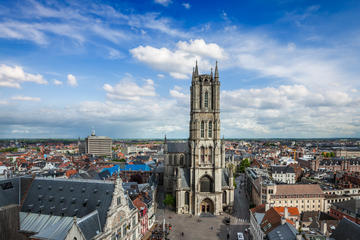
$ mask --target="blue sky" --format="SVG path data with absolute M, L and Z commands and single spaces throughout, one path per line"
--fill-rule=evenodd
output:
M 360 137 L 360 67 L 360 5 L 358 1 L 253 0 L 245 1 L 178 1 L 174 0 L 122 1 L 27 1 L 0 1 L 0 138 L 40 137 L 86 137 L 94 127 L 98 135 L 105 135 L 117 138 L 162 138 L 165 133 L 171 138 L 188 137 L 190 73 L 197 59 L 201 73 L 208 73 L 218 60 L 221 84 L 222 132 L 226 137 L 250 138 L 254 137 Z

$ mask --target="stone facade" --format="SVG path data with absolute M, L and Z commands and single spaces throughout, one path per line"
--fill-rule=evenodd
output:
M 232 208 L 234 196 L 233 177 L 232 172 L 225 168 L 225 147 L 223 142 L 220 138 L 220 86 L 218 69 L 216 64 L 215 73 L 199 75 L 197 63 L 192 75 L 191 96 L 190 128 L 189 129 L 190 135 L 187 142 L 165 142 L 165 165 L 164 182 L 165 192 L 173 194 L 176 198 L 176 212 L 180 214 L 187 214 L 198 215 L 202 213 L 207 213 L 218 215 L 227 208 Z

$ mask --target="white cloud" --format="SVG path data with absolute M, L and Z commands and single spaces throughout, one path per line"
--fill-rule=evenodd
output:
M 21 101 L 32 101 L 37 102 L 41 100 L 39 97 L 32 97 L 26 96 L 22 96 L 18 95 L 20 96 L 14 96 L 11 98 L 12 100 Z
M 190 9 L 191 5 L 188 3 L 182 3 L 182 7 L 183 5 L 186 9 Z
M 115 49 L 111 48 L 109 48 L 109 58 L 112 59 L 117 59 L 124 58 L 124 55 L 119 51 Z
M 195 40 L 190 40 L 189 42 L 179 41 L 176 46 L 175 50 L 170 50 L 167 48 L 155 48 L 151 46 L 140 46 L 130 50 L 130 52 L 134 58 L 149 65 L 153 68 L 168 72 L 173 77 L 179 79 L 185 79 L 189 77 L 194 66 L 195 61 L 201 62 L 201 66 L 210 70 L 210 66 L 209 60 L 213 59 L 222 59 L 226 58 L 225 51 L 215 43 L 207 43 L 202 39 L 197 39 Z
M 0 68 L 0 87 L 4 87 L 21 88 L 21 84 L 25 82 L 31 82 L 39 84 L 47 84 L 47 80 L 44 80 L 43 76 L 39 74 L 32 74 L 24 72 L 23 68 L 19 66 L 9 66 L 1 63 Z
M 53 81 L 54 86 L 55 85 L 61 85 L 64 83 L 62 81 L 55 79 Z
M 75 76 L 71 74 L 68 74 L 67 77 L 67 81 L 69 85 L 73 87 L 77 87 L 78 85 L 77 80 Z
M 155 3 L 165 6 L 167 6 L 171 3 L 173 2 L 170 0 L 154 0 Z
M 163 74 L 157 74 L 157 77 L 160 78 L 164 78 L 166 76 Z
M 131 100 L 136 101 L 140 100 L 144 97 L 152 97 L 156 96 L 156 94 L 153 80 L 149 79 L 146 79 L 144 84 L 141 86 L 136 83 L 134 78 L 130 75 L 127 75 L 126 77 L 122 79 L 119 83 L 114 86 L 113 86 L 109 84 L 104 84 L 103 89 L 107 92 L 106 96 L 110 99 Z

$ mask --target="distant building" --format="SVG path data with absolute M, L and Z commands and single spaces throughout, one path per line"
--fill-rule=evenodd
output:
M 96 136 L 94 131 L 92 134 L 85 139 L 85 153 L 88 154 L 96 156 L 111 156 L 112 154 L 112 139 L 108 137 L 102 136 Z
M 271 170 L 272 172 L 272 178 L 277 182 L 285 183 L 289 184 L 293 184 L 296 182 L 296 178 L 294 168 L 290 166 L 272 166 Z
M 358 224 L 360 224 L 360 199 L 352 199 L 350 200 L 342 202 L 335 203 L 334 202 L 330 208 L 330 215 L 340 220 L 341 219 L 345 217 Z
M 355 240 L 359 239 L 360 233 L 360 225 L 355 223 L 352 221 L 346 218 L 343 218 L 340 222 L 335 230 L 330 237 L 330 239 L 341 240 L 345 240 L 343 239 L 350 240 Z

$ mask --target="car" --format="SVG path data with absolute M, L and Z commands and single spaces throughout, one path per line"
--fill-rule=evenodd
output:
M 224 223 L 227 225 L 231 224 L 230 223 L 230 217 L 225 217 L 224 219 Z
M 240 240 L 244 240 L 244 236 L 242 232 L 238 232 L 237 235 L 237 239 Z

